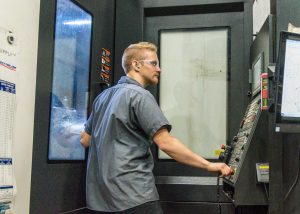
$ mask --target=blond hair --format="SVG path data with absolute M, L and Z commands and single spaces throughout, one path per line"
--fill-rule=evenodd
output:
M 143 60 L 146 58 L 146 57 L 144 53 L 145 50 L 152 51 L 156 53 L 157 52 L 157 48 L 155 44 L 148 42 L 140 42 L 138 43 L 129 45 L 124 51 L 122 58 L 122 66 L 126 74 L 130 71 L 131 67 L 131 62 L 134 60 L 138 60 L 136 61 Z

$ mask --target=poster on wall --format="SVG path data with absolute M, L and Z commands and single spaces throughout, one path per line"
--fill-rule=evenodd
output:
M 17 47 L 14 33 L 10 31 L 0 27 L 0 106 L 1 104 L 0 113 L 0 184 L 0 213 L 11 213 L 12 208 L 11 204 L 13 199 L 16 192 L 15 178 L 13 172 L 13 138 L 14 122 L 16 107 L 16 87 L 17 55 Z
M 7 81 L 14 82 L 16 81 L 17 61 L 17 57 L 18 47 L 16 42 L 16 38 L 13 32 L 0 27 L 0 72 L 1 78 Z

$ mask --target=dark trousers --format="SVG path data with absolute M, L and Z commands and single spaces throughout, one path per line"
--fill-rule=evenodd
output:
M 118 212 L 103 212 L 89 210 L 89 214 L 163 214 L 163 210 L 162 209 L 159 201 L 151 201 L 153 202 L 148 202 L 138 206 L 122 211 Z

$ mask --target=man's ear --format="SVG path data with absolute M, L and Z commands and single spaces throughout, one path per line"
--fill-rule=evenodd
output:
M 140 63 L 138 61 L 134 61 L 136 62 L 133 62 L 133 65 L 132 63 L 134 70 L 139 71 L 141 67 Z

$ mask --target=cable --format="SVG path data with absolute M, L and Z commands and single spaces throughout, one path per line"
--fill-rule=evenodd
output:
M 298 166 L 298 170 L 296 178 L 294 182 L 286 194 L 283 200 L 284 203 L 288 197 L 289 196 L 291 192 L 294 188 L 298 182 L 299 178 L 300 164 L 300 145 L 299 143 L 298 156 L 298 161 L 299 165 Z
M 221 210 L 220 197 L 220 173 L 217 178 L 217 198 L 218 210 L 218 214 L 221 214 Z
M 264 188 L 266 195 L 268 203 L 269 205 L 269 195 L 267 185 L 266 183 L 263 183 Z M 269 206 L 268 204 L 268 209 L 267 214 L 269 214 Z
M 87 208 L 88 207 L 84 207 L 80 208 L 69 211 L 59 213 L 59 214 L 63 214 L 74 213 L 72 212 L 77 211 L 82 210 Z
M 263 183 L 264 188 L 267 198 L 268 201 L 269 199 L 269 195 L 266 184 L 267 183 Z

